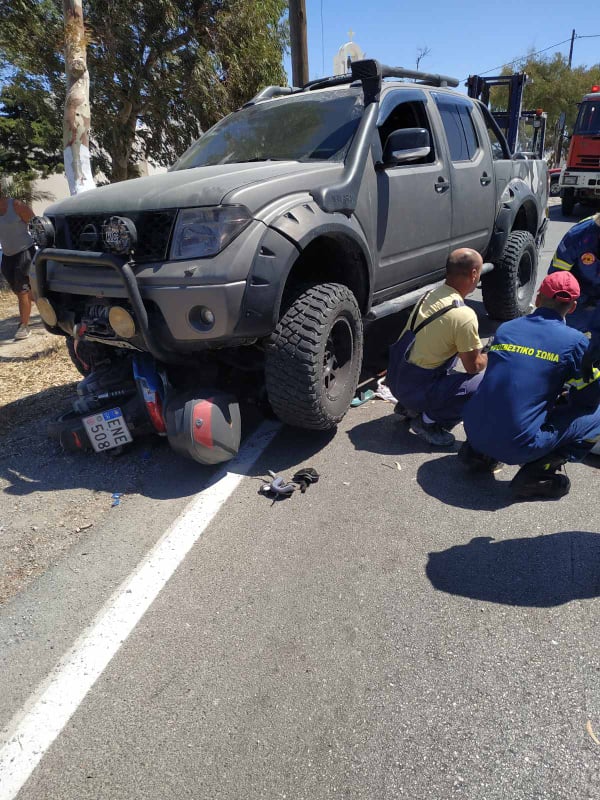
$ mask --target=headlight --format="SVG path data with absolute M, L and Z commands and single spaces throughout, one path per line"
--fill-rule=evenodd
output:
M 563 185 L 577 185 L 578 180 L 578 176 L 565 176 L 563 179 Z
M 34 216 L 29 223 L 29 231 L 35 243 L 39 248 L 53 247 L 55 239 L 55 233 L 53 224 L 47 217 L 41 216 Z
M 225 248 L 250 222 L 252 218 L 248 209 L 243 206 L 219 206 L 188 209 L 179 211 L 172 241 L 170 257 L 174 259 L 183 259 L 209 257 L 215 255 Z

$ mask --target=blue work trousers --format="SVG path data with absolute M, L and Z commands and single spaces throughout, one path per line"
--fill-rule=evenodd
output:
M 473 375 L 455 371 L 454 367 L 457 361 L 456 355 L 436 368 L 428 369 L 412 364 L 408 360 L 408 353 L 414 341 L 413 332 L 407 331 L 391 349 L 387 383 L 400 403 L 407 408 L 415 412 L 424 413 L 434 421 L 446 427 L 451 427 L 461 422 L 464 405 L 478 387 L 483 377 L 483 372 Z
M 503 459 L 505 463 L 516 464 L 525 464 L 555 452 L 563 455 L 571 461 L 581 461 L 590 451 L 600 436 L 600 407 L 583 414 L 580 409 L 558 407 L 551 413 L 531 443 L 525 447 L 519 448 L 515 447 L 512 452 L 506 454 L 511 456 Z
M 600 408 L 598 401 L 600 390 L 599 382 L 594 382 L 581 392 L 577 392 L 576 400 L 564 405 L 557 405 L 549 412 L 540 428 L 524 443 L 520 443 L 515 439 L 500 439 L 492 443 L 486 431 L 480 443 L 477 429 L 473 430 L 467 424 L 466 429 L 469 442 L 474 449 L 505 463 L 515 465 L 523 465 L 555 453 L 562 455 L 570 461 L 582 461 L 600 438 Z M 489 424 L 493 427 L 493 418 Z

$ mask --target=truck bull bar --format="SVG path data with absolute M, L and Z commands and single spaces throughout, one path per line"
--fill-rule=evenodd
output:
M 151 332 L 147 312 L 141 296 L 138 284 L 130 263 L 127 259 L 113 254 L 93 251 L 87 252 L 53 248 L 44 248 L 37 251 L 34 260 L 34 265 L 38 296 L 45 297 L 48 288 L 47 273 L 47 262 L 52 260 L 68 266 L 76 266 L 85 265 L 109 267 L 119 275 L 126 292 L 127 297 L 133 309 L 145 347 L 157 361 L 176 363 L 189 363 L 188 359 L 182 358 L 162 347 Z

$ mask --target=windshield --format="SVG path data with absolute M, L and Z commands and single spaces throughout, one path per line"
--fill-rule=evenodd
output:
M 581 104 L 573 133 L 576 135 L 589 134 L 600 134 L 600 102 L 596 101 L 586 101 Z
M 195 167 L 256 161 L 281 160 L 308 161 L 343 161 L 363 113 L 362 92 L 360 88 L 349 88 L 344 90 L 308 92 L 291 97 L 256 104 L 230 114 L 210 129 L 184 153 L 172 169 L 181 170 Z

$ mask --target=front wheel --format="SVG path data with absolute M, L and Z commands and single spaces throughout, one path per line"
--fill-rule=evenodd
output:
M 73 364 L 80 373 L 82 375 L 87 377 L 100 363 L 113 359 L 113 348 L 107 346 L 97 342 L 89 342 L 85 340 L 80 340 L 76 343 L 72 337 L 68 336 L 66 339 L 66 345 L 69 356 Z
M 573 189 L 563 189 L 561 196 L 561 208 L 563 215 L 568 216 L 572 215 L 576 202 L 574 191 Z
M 510 320 L 528 313 L 533 300 L 537 277 L 538 256 L 534 238 L 528 231 L 519 230 L 510 233 L 501 257 L 495 265 L 494 270 L 482 276 L 482 292 L 485 309 L 490 317 L 499 320 Z
M 301 428 L 323 430 L 331 429 L 342 419 L 349 407 L 358 383 L 363 354 L 363 331 L 361 314 L 354 294 L 345 286 L 333 282 L 301 288 L 283 314 L 267 346 L 265 366 L 266 387 L 269 401 L 276 415 L 285 423 Z

